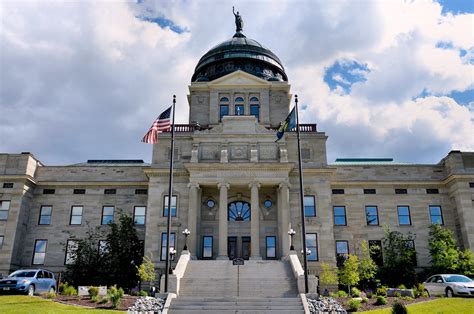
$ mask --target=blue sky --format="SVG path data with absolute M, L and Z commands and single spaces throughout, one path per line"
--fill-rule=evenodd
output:
M 244 20 L 244 34 L 272 50 L 283 62 L 294 94 L 298 94 L 303 110 L 301 117 L 304 123 L 317 123 L 319 130 L 328 134 L 327 149 L 329 162 L 338 157 L 392 157 L 399 161 L 418 163 L 436 163 L 452 149 L 474 151 L 474 20 L 473 1 L 375 1 L 275 0 L 270 6 L 268 1 L 235 1 L 142 0 L 134 2 L 84 1 L 48 2 L 0 1 L 0 80 L 0 152 L 32 152 L 47 165 L 76 163 L 91 159 L 151 159 L 151 146 L 139 143 L 155 117 L 169 105 L 173 94 L 177 95 L 177 123 L 188 123 L 188 85 L 197 62 L 209 49 L 232 36 L 235 30 L 232 5 L 240 12 Z

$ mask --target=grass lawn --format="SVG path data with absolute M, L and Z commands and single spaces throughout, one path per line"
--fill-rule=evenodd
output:
M 76 313 L 83 313 L 92 314 L 97 313 L 101 314 L 110 313 L 124 313 L 122 312 L 107 310 L 97 310 L 62 304 L 38 297 L 20 296 L 15 295 L 11 296 L 0 296 L 0 313 L 5 314 L 20 314 L 33 313 L 37 314 Z
M 435 300 L 417 303 L 407 306 L 408 312 L 415 314 L 421 313 L 422 314 L 447 314 L 451 313 L 456 314 L 474 314 L 474 298 L 441 298 Z M 384 309 L 363 312 L 360 313 L 381 314 L 391 314 L 391 308 L 386 308 Z

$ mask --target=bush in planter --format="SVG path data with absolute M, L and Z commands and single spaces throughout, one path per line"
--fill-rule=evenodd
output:
M 377 299 L 375 303 L 377 305 L 386 305 L 388 303 L 385 297 L 381 295 L 379 295 L 378 294 Z
M 354 286 L 351 290 L 351 295 L 354 297 L 360 297 L 361 293 L 361 291 L 355 287 Z
M 117 308 L 120 304 L 121 300 L 122 296 L 123 298 L 124 292 L 122 288 L 117 289 L 117 288 L 115 285 L 111 287 L 108 292 L 108 297 L 112 304 L 113 308 Z
M 70 296 L 77 296 L 77 290 L 72 286 L 68 286 L 70 285 L 66 282 L 59 284 L 59 290 L 61 295 Z
M 375 294 L 378 296 L 387 296 L 387 288 L 386 286 L 382 286 L 378 288 L 377 289 Z
M 397 298 L 401 297 L 401 293 L 397 291 L 398 292 L 395 292 L 393 296 Z
M 104 304 L 108 302 L 108 298 L 107 297 L 103 297 L 96 303 L 100 304 Z
M 340 290 L 336 293 L 337 295 L 337 297 L 348 297 L 348 295 L 345 291 L 341 290 Z
M 90 299 L 94 298 L 97 298 L 99 292 L 99 288 L 94 286 L 90 286 L 88 290 L 89 296 L 92 298 Z
M 140 296 L 148 296 L 148 292 L 143 290 L 140 290 L 137 295 Z
M 348 301 L 347 304 L 349 311 L 353 312 L 357 312 L 358 310 L 361 306 L 361 302 L 360 300 L 352 299 Z
M 423 284 L 419 283 L 412 288 L 413 289 L 414 297 L 417 298 L 421 297 L 425 293 L 425 288 Z
M 410 301 L 410 302 L 414 300 L 415 299 L 409 296 L 404 296 L 399 299 L 401 299 L 406 301 Z
M 369 300 L 367 297 L 363 297 L 361 301 L 361 303 L 368 303 L 368 299 Z
M 395 301 L 392 306 L 391 314 L 407 314 L 408 312 L 406 306 L 402 303 L 398 301 Z
M 41 293 L 41 296 L 46 298 L 49 299 L 54 299 L 56 297 L 56 293 L 54 292 L 43 292 L 45 293 Z
M 405 285 L 404 284 L 400 284 L 400 286 L 399 284 L 397 288 L 400 289 L 407 289 Z

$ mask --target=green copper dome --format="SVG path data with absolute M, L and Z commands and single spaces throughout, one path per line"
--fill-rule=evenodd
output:
M 192 82 L 211 81 L 238 70 L 241 70 L 266 80 L 271 81 L 287 81 L 287 76 L 280 60 L 275 54 L 255 40 L 247 38 L 239 30 L 232 38 L 225 41 L 212 48 L 199 60 L 192 78 Z

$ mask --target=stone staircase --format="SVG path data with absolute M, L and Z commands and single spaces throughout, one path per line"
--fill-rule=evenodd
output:
M 283 314 L 304 313 L 303 305 L 298 293 L 296 280 L 288 262 L 276 261 L 245 261 L 244 265 L 239 266 L 233 265 L 231 261 L 214 260 L 210 261 L 190 260 L 184 274 L 180 281 L 180 288 L 178 297 L 172 300 L 169 313 L 173 314 L 192 313 L 243 313 L 247 314 L 254 313 L 278 313 Z

